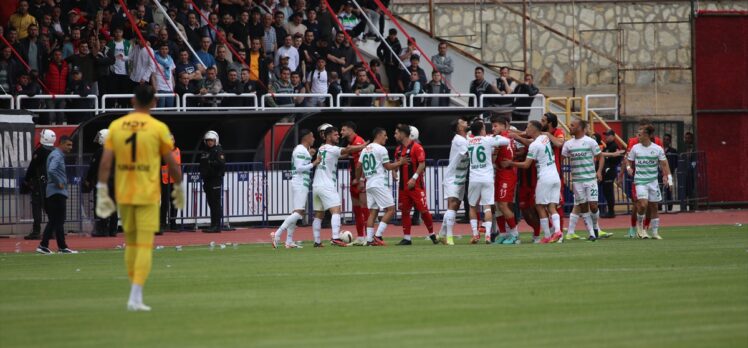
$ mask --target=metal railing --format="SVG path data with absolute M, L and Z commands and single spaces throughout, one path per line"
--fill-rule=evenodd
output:
M 99 109 L 99 101 L 96 95 L 81 96 L 79 95 L 45 95 L 41 94 L 32 96 L 24 95 L 18 95 L 16 98 L 16 102 L 15 106 L 19 109 L 22 109 L 37 113 L 42 112 L 91 112 L 96 113 Z M 80 109 L 68 108 L 57 109 L 53 108 L 46 108 L 42 109 L 36 108 L 24 108 L 22 105 L 24 100 L 93 100 L 93 108 L 84 108 Z
M 618 99 L 618 95 L 614 94 L 592 94 L 584 96 L 584 117 L 588 120 L 590 120 L 590 112 L 598 113 L 600 111 L 614 111 L 614 116 L 613 120 L 619 120 Z M 612 106 L 604 106 L 592 107 L 590 103 L 592 99 L 593 100 L 602 100 L 611 99 L 615 100 Z
M 223 223 L 250 222 L 263 224 L 284 219 L 292 210 L 290 199 L 291 166 L 289 162 L 274 162 L 267 165 L 256 162 L 227 164 L 222 190 Z M 679 206 L 681 211 L 693 210 L 697 204 L 707 201 L 708 184 L 705 153 L 668 154 L 668 160 L 672 167 L 674 180 L 673 188 L 661 184 L 663 199 L 661 205 L 664 210 L 671 210 L 675 206 Z M 32 220 L 31 203 L 32 194 L 22 194 L 21 189 L 26 168 L 0 168 L 0 225 L 30 224 Z M 93 213 L 93 193 L 83 191 L 85 176 L 89 166 L 67 166 L 69 197 L 67 201 L 67 230 L 86 231 L 92 229 Z M 206 200 L 198 164 L 183 164 L 183 180 L 186 190 L 186 208 L 177 212 L 176 219 L 183 227 L 209 223 L 209 210 Z M 424 174 L 429 210 L 438 218 L 446 211 L 447 203 L 442 184 L 445 180 L 445 172 L 448 160 L 428 160 Z M 349 161 L 341 161 L 338 166 L 337 177 L 337 189 L 341 197 L 343 217 L 348 219 L 352 218 Z M 614 194 L 616 206 L 630 212 L 633 206 L 630 197 L 633 179 L 624 174 L 616 176 Z M 565 208 L 569 212 L 573 206 L 572 181 L 568 163 L 563 163 Z M 605 196 L 600 182 L 600 206 L 606 206 Z M 393 184 L 393 196 L 397 199 L 399 181 Z M 308 199 L 307 209 L 311 214 L 311 201 Z M 616 174 L 620 173 L 620 168 L 616 168 Z
M 409 95 L 408 107 L 438 107 L 438 101 L 443 98 L 449 102 L 447 107 L 456 108 L 460 108 L 465 106 L 459 105 L 451 105 L 451 98 L 467 98 L 467 103 L 464 105 L 471 105 L 477 103 L 477 97 L 475 94 L 469 93 L 464 94 L 458 93 L 438 94 L 440 93 L 423 93 L 415 95 Z M 414 103 L 415 98 L 420 98 L 424 105 L 419 106 L 415 106 Z M 437 105 L 427 105 L 429 100 L 437 100 Z
M 0 100 L 8 100 L 9 105 L 9 109 L 15 109 L 15 99 L 12 95 L 6 94 L 2 94 L 4 95 L 0 95 Z
M 363 98 L 371 98 L 373 104 L 373 100 L 377 98 L 387 97 L 390 98 L 396 98 L 402 102 L 400 107 L 405 107 L 407 104 L 407 99 L 405 95 L 401 93 L 368 93 L 364 94 L 348 93 L 339 93 L 336 98 L 336 105 L 341 108 L 341 99 L 344 98 L 350 99 Z M 367 105 L 368 106 L 360 106 L 363 107 L 372 107 Z
M 298 97 L 309 98 L 325 98 L 329 105 L 333 106 L 333 96 L 328 93 L 323 94 L 321 93 L 275 93 L 273 94 L 264 94 L 261 99 L 260 109 L 264 109 L 268 108 L 275 109 L 282 109 L 307 110 L 316 110 L 329 108 L 331 107 L 305 106 L 292 106 L 288 107 L 284 106 L 268 106 L 266 102 L 267 98 L 289 98 L 293 103 L 293 99 Z
M 107 107 L 107 100 L 130 99 L 134 97 L 134 94 L 104 94 L 101 98 L 101 109 L 97 108 L 100 113 L 109 111 L 124 110 L 133 110 L 133 107 Z M 160 107 L 153 108 L 153 110 L 160 111 L 178 111 L 181 109 L 180 104 L 180 100 L 179 96 L 175 93 L 156 93 L 156 98 L 173 98 L 176 106 L 170 107 Z
M 258 102 L 256 93 L 246 93 L 238 94 L 232 93 L 202 94 L 184 93 L 181 98 L 181 111 L 196 110 L 194 111 L 207 110 L 254 110 L 258 109 Z M 189 99 L 203 99 L 205 104 L 215 104 L 212 106 L 189 106 Z M 248 104 L 246 105 L 225 105 L 223 102 L 223 98 L 238 99 L 239 104 Z

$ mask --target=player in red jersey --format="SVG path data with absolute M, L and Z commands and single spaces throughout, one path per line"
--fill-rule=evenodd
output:
M 397 245 L 411 245 L 411 229 L 412 223 L 410 213 L 412 207 L 419 211 L 428 230 L 429 236 L 434 244 L 439 243 L 433 231 L 433 221 L 427 205 L 427 200 L 423 175 L 425 170 L 425 152 L 422 146 L 410 138 L 410 125 L 400 124 L 395 128 L 395 139 L 401 144 L 397 146 L 395 153 L 395 162 L 399 161 L 401 157 L 406 157 L 407 161 L 399 168 L 398 203 L 401 213 L 402 224 L 404 233 L 404 239 Z
M 362 246 L 366 245 L 365 230 L 365 226 L 369 215 L 369 211 L 367 207 L 367 200 L 365 190 L 360 190 L 355 174 L 355 169 L 358 164 L 360 155 L 360 151 L 355 153 L 351 153 L 349 157 L 350 165 L 349 164 L 350 174 L 350 193 L 354 219 L 357 233 L 357 239 L 350 244 Z M 351 121 L 345 121 L 341 127 L 341 136 L 347 140 L 349 145 L 360 145 L 365 144 L 365 140 L 356 133 L 357 128 L 356 124 Z
M 628 234 L 628 238 L 636 238 L 636 233 L 637 217 L 635 213 L 631 213 L 630 226 Z M 649 229 L 652 213 L 652 207 L 649 207 L 646 213 L 645 219 L 643 223 L 643 227 L 645 230 Z M 627 151 L 624 158 L 628 155 L 628 151 L 633 148 L 633 146 L 639 143 L 638 135 L 628 139 L 627 147 Z M 638 127 L 638 134 L 640 130 L 654 124 L 648 119 L 640 119 Z M 629 196 L 632 202 L 636 202 L 637 200 L 635 185 L 631 184 L 630 192 Z M 654 136 L 653 142 L 659 146 L 664 148 L 663 143 L 660 137 Z M 620 176 L 623 176 L 626 170 L 622 168 Z
M 561 153 L 565 140 L 565 135 L 563 130 L 558 127 L 558 117 L 553 113 L 547 111 L 540 120 L 545 132 L 544 134 L 548 136 L 553 146 L 554 156 L 558 173 L 561 180 L 561 185 L 560 200 L 557 209 L 560 219 L 560 227 L 563 231 L 564 205 L 565 205 L 564 196 L 564 176 L 562 172 Z
M 535 165 L 525 169 L 521 168 L 517 168 L 518 184 L 518 191 L 519 207 L 522 213 L 522 216 L 525 221 L 533 230 L 533 243 L 539 243 L 541 239 L 540 234 L 541 230 L 540 223 L 536 208 L 535 199 L 535 195 L 537 179 L 537 173 Z M 525 160 L 527 153 L 528 147 L 521 144 L 522 143 L 516 143 L 515 161 L 521 162 Z
M 510 140 L 510 145 L 497 148 L 495 162 L 494 198 L 498 209 L 502 215 L 496 217 L 497 226 L 500 232 L 499 239 L 494 241 L 498 244 L 519 244 L 519 238 L 516 221 L 512 206 L 515 199 L 515 195 L 517 182 L 517 169 L 514 167 L 502 167 L 501 161 L 513 161 L 515 156 L 516 146 L 514 141 Z M 509 138 L 509 132 L 510 122 L 508 118 L 503 116 L 496 116 L 491 119 L 493 134 L 500 135 Z M 487 243 L 492 241 L 487 238 Z M 509 227 L 509 234 L 506 227 Z

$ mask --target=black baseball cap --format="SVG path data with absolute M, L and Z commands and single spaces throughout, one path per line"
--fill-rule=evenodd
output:
M 606 131 L 603 134 L 607 136 L 615 136 L 616 134 L 614 130 L 610 129 Z

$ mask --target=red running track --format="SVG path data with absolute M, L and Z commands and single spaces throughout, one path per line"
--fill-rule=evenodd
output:
M 155 246 L 178 246 L 206 245 L 211 242 L 228 244 L 270 243 L 270 233 L 274 231 L 276 227 L 270 228 L 253 227 L 251 228 L 241 228 L 216 234 L 210 234 L 199 232 L 166 232 L 161 236 L 156 236 Z M 667 227 L 684 226 L 729 225 L 748 223 L 748 210 L 714 210 L 691 213 L 661 214 L 661 225 L 666 234 Z M 78 250 L 115 249 L 124 243 L 124 235 L 120 234 L 116 237 L 107 237 L 93 238 L 89 236 L 77 235 L 68 235 L 66 241 L 71 248 Z M 22 252 L 34 252 L 39 241 L 28 241 L 19 236 L 14 236 L 10 238 L 0 239 L 0 252 L 4 253 L 13 252 L 18 249 Z M 628 227 L 630 219 L 628 215 L 622 215 L 612 219 L 600 219 L 602 229 L 620 229 Z M 295 240 L 312 240 L 311 226 L 296 228 Z M 389 225 L 385 233 L 386 237 L 402 237 L 402 227 L 395 225 Z M 464 235 L 470 233 L 470 228 L 468 224 L 458 224 L 455 229 L 455 235 Z M 427 233 L 425 226 L 413 226 L 413 237 L 425 237 Z M 323 229 L 322 234 L 323 241 L 330 238 L 330 229 Z M 355 237 L 355 225 L 342 226 L 342 230 L 348 230 L 353 232 Z M 519 229 L 523 232 L 530 231 L 529 227 L 522 222 Z M 52 240 L 49 245 L 54 251 L 56 243 Z M 434 231 L 438 231 L 440 224 L 435 222 Z

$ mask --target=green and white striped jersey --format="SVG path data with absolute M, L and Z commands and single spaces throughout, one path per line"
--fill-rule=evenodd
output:
M 666 157 L 663 148 L 653 142 L 649 146 L 645 146 L 640 143 L 633 146 L 628 155 L 628 160 L 634 162 L 635 168 L 634 183 L 638 185 L 642 184 L 646 184 L 657 181 L 659 161 L 665 161 Z
M 600 148 L 594 140 L 587 135 L 579 139 L 574 138 L 566 141 L 563 146 L 561 154 L 565 157 L 569 158 L 573 182 L 583 182 L 596 181 L 595 156 L 601 153 Z
M 291 184 L 301 186 L 308 188 L 311 188 L 311 171 L 313 166 L 311 162 L 312 160 L 308 149 L 303 145 L 299 144 L 294 148 L 292 162 L 292 175 Z

